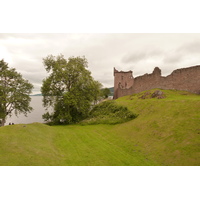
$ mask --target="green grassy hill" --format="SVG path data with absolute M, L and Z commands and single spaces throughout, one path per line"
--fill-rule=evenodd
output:
M 133 112 L 139 115 L 137 118 L 123 124 L 109 125 L 104 124 L 80 126 L 82 125 L 56 126 L 49 126 L 37 123 L 25 125 L 17 125 L 0 127 L 0 165 L 78 165 L 85 166 L 90 165 L 94 166 L 98 165 L 102 166 L 109 165 L 113 166 L 118 165 L 185 165 L 200 165 L 200 95 L 195 95 L 180 91 L 162 90 L 167 98 L 161 99 L 151 98 L 151 94 L 156 90 L 151 90 L 144 100 L 140 98 L 146 92 L 130 96 L 123 97 L 116 100 L 117 104 L 126 106 Z

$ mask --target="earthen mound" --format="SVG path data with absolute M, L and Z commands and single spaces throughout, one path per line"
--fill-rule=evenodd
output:
M 152 98 L 163 99 L 167 97 L 165 96 L 164 92 L 160 91 L 161 90 L 157 90 L 151 95 Z
M 165 96 L 164 92 L 160 91 L 161 90 L 157 90 L 152 93 L 150 92 L 146 92 L 141 96 L 138 98 L 142 99 L 149 99 L 153 98 L 162 99 L 166 98 L 166 94 Z

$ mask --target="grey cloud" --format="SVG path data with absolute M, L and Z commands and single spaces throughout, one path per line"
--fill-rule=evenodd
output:
M 122 58 L 122 63 L 128 63 L 137 62 L 146 58 L 147 56 L 147 54 L 145 53 L 136 53 L 132 54 L 126 55 Z
M 54 34 L 55 33 L 47 34 L 20 34 L 12 34 L 0 34 L 0 47 L 1 55 L 6 57 L 6 62 L 8 59 L 9 66 L 16 68 L 24 77 L 34 84 L 35 87 L 34 92 L 39 91 L 42 84 L 42 81 L 47 75 L 41 59 L 50 54 L 54 55 L 63 54 L 67 58 L 71 56 L 85 56 L 88 61 L 90 70 L 94 79 L 99 81 L 106 87 L 113 87 L 113 68 L 115 67 L 121 70 L 134 70 L 134 77 L 146 73 L 151 73 L 155 66 L 159 66 L 163 72 L 170 71 L 170 72 L 178 67 L 187 66 L 200 62 L 198 58 L 198 52 L 200 52 L 200 34 L 122 34 L 124 33 L 118 34 L 67 34 L 62 33 Z
M 163 62 L 165 64 L 175 64 L 183 60 L 184 58 L 184 56 L 182 54 L 178 53 L 172 53 L 174 54 L 169 54 L 164 57 Z
M 163 52 L 160 50 L 155 50 L 157 49 L 149 51 L 144 49 L 143 51 L 140 50 L 133 53 L 126 54 L 123 58 L 122 56 L 121 62 L 122 60 L 122 63 L 137 63 L 137 62 L 145 60 L 145 59 L 154 58 L 158 56 L 161 56 Z
M 198 41 L 193 41 L 182 45 L 173 50 L 166 52 L 165 57 L 163 59 L 163 63 L 166 64 L 175 64 L 182 63 L 186 60 L 194 58 L 198 55 L 196 54 L 200 54 L 200 41 L 196 40 Z
M 177 50 L 179 51 L 186 52 L 192 54 L 197 54 L 195 53 L 199 54 L 200 52 L 200 41 L 193 41 L 191 42 L 183 45 Z
M 31 73 L 30 73 L 25 72 L 20 74 L 23 74 L 23 77 L 33 83 L 41 83 L 44 78 L 45 78 L 44 74 L 40 72 Z

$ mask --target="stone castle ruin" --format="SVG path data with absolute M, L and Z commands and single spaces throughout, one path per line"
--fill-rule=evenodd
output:
M 161 70 L 157 67 L 156 66 L 152 74 L 145 74 L 141 76 L 134 78 L 132 74 L 134 73 L 131 71 L 126 72 L 122 71 L 119 71 L 114 68 L 114 97 L 112 98 L 116 99 L 123 96 L 129 95 L 156 88 L 165 89 L 170 89 L 181 90 L 190 92 L 198 94 L 200 94 L 200 65 L 196 65 L 198 66 L 194 66 L 186 68 L 178 69 L 174 70 L 171 74 L 165 77 L 161 75 Z

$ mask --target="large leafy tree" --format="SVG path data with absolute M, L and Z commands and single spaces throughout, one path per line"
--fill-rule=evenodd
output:
M 53 112 L 51 113 L 48 112 L 42 116 L 46 121 L 51 122 L 55 124 L 66 124 L 75 123 L 87 117 L 92 105 L 96 103 L 101 93 L 100 90 L 102 86 L 99 82 L 94 80 L 91 75 L 91 72 L 87 69 L 88 63 L 85 57 L 72 57 L 65 59 L 63 55 L 54 56 L 50 55 L 43 59 L 43 63 L 47 72 L 50 74 L 44 81 L 42 86 L 41 91 L 43 95 L 43 103 L 46 108 L 53 107 Z
M 17 115 L 21 113 L 27 115 L 27 113 L 32 111 L 32 107 L 29 106 L 31 99 L 29 96 L 33 88 L 33 85 L 28 82 L 27 80 L 23 79 L 22 75 L 19 73 L 13 68 L 9 69 L 8 65 L 4 60 L 0 60 L 0 123 L 1 121 L 0 126 L 4 126 L 6 121 L 7 116 L 14 114 Z
M 101 89 L 102 96 L 104 99 L 108 98 L 111 93 L 109 89 L 107 88 L 103 88 L 105 89 Z

